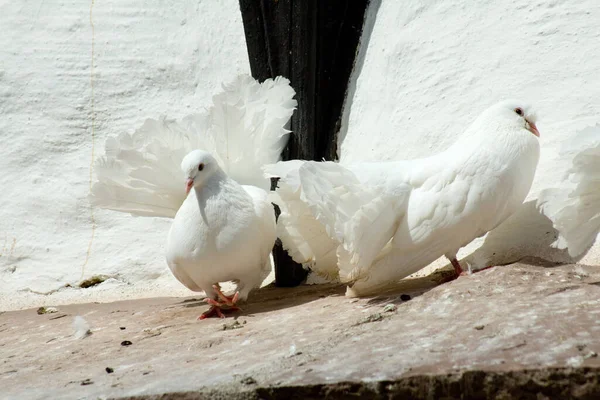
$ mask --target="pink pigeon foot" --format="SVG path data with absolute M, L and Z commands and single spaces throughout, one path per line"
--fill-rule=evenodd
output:
M 239 292 L 237 292 L 232 296 L 227 296 L 221 291 L 219 286 L 217 285 L 213 285 L 213 288 L 217 294 L 217 295 L 220 299 L 222 303 L 231 307 L 235 307 L 235 305 L 238 300 L 239 296 Z
M 212 306 L 205 312 L 201 314 L 198 318 L 198 320 L 201 320 L 212 317 L 225 318 L 225 313 L 228 313 L 241 310 L 241 308 L 234 306 L 229 306 L 228 304 L 220 303 L 212 299 L 208 298 L 204 300 Z M 222 308 L 223 306 L 227 306 L 227 308 Z
M 453 265 L 456 275 L 455 279 L 459 277 L 460 276 L 464 276 L 469 274 L 469 272 L 463 270 L 460 264 L 456 258 L 455 258 L 451 260 L 451 264 Z M 495 266 L 487 266 L 487 267 L 470 272 L 472 273 L 470 274 L 480 272 L 494 267 Z
M 205 312 L 198 317 L 199 321 L 200 320 L 212 317 L 225 318 L 224 312 L 225 313 L 242 310 L 235 305 L 238 300 L 239 296 L 239 292 L 237 292 L 232 296 L 227 296 L 223 294 L 218 285 L 213 285 L 213 289 L 214 289 L 220 302 L 214 299 L 210 298 L 206 298 L 205 301 L 212 306 Z M 224 306 L 227 306 L 227 308 L 223 309 Z
M 201 314 L 198 318 L 198 320 L 201 320 L 212 317 L 225 318 L 225 316 L 221 310 L 219 306 L 212 305 L 208 310 Z

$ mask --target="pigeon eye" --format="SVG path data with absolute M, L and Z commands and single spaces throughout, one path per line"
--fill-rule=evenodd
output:
M 514 110 L 519 116 L 523 116 L 523 110 L 521 108 L 517 108 Z
M 201 171 L 204 169 L 204 163 L 200 163 L 198 167 L 198 170 Z

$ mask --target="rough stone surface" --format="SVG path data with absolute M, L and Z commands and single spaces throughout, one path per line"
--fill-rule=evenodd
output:
M 600 394 L 600 323 L 600 270 L 596 267 L 573 265 L 553 267 L 519 264 L 498 267 L 442 284 L 448 271 L 404 282 L 397 292 L 370 299 L 347 299 L 342 286 L 305 286 L 291 289 L 267 287 L 255 292 L 241 312 L 224 320 L 195 320 L 207 306 L 199 298 L 161 298 L 111 303 L 59 306 L 57 312 L 38 314 L 35 309 L 2 313 L 0 319 L 0 398 L 115 398 L 176 399 L 211 398 L 344 398 L 351 395 L 363 398 L 533 398 L 598 398 Z M 75 339 L 74 316 L 82 316 L 92 332 L 82 339 Z

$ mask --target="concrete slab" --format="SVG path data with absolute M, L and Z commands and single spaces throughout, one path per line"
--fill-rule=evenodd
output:
M 403 282 L 396 292 L 369 299 L 348 299 L 343 296 L 344 288 L 336 285 L 306 286 L 293 289 L 266 287 L 257 291 L 236 317 L 196 321 L 196 317 L 208 307 L 199 298 L 161 298 L 111 303 L 59 306 L 55 313 L 38 314 L 35 309 L 0 314 L 0 398 L 13 399 L 145 398 L 176 399 L 212 398 L 344 398 L 352 395 L 364 398 L 598 398 L 600 394 L 600 268 L 577 265 L 551 267 L 519 264 L 495 268 L 440 285 L 447 272 Z M 77 340 L 73 320 L 80 315 L 89 325 L 92 333 Z

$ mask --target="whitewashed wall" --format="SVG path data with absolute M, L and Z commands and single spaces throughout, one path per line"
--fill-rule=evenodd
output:
M 189 293 L 171 277 L 163 258 L 163 243 L 169 225 L 167 220 L 139 218 L 101 210 L 94 211 L 96 229 L 84 275 L 106 274 L 115 278 L 95 288 L 83 290 L 62 287 L 80 281 L 93 226 L 87 198 L 92 150 L 92 122 L 95 115 L 95 156 L 102 154 L 105 136 L 138 127 L 145 118 L 165 114 L 178 118 L 206 106 L 222 81 L 249 70 L 238 1 L 179 1 L 96 0 L 91 14 L 95 28 L 94 105 L 92 112 L 90 72 L 92 41 L 89 1 L 21 1 L 0 1 L 0 191 L 0 310 L 72 301 L 105 301 L 127 297 Z M 542 160 L 533 193 L 553 181 L 559 172 L 554 161 L 558 144 L 580 127 L 599 120 L 600 88 L 597 75 L 600 70 L 600 3 L 594 0 L 532 2 L 528 0 L 461 2 L 373 0 L 365 39 L 346 110 L 341 147 L 342 161 L 413 158 L 444 149 L 481 110 L 501 98 L 514 97 L 530 100 L 538 108 L 543 147 Z M 535 236 L 546 228 L 534 213 L 525 210 L 523 217 L 532 234 L 524 238 L 507 229 L 489 250 L 480 249 L 476 256 L 487 262 L 492 254 L 533 253 L 557 260 L 564 256 L 547 249 L 547 238 Z M 597 247 L 584 260 L 599 263 Z M 505 245 L 505 251 L 496 251 L 498 242 Z
M 542 147 L 541 160 L 530 198 L 535 198 L 539 190 L 557 181 L 566 168 L 556 157 L 560 143 L 581 128 L 600 121 L 600 3 L 595 0 L 570 1 L 566 0 L 539 1 L 521 0 L 497 1 L 385 1 L 375 1 L 368 17 L 364 40 L 369 44 L 361 49 L 348 101 L 341 141 L 341 161 L 410 159 L 432 154 L 448 147 L 478 114 L 495 102 L 508 98 L 524 99 L 536 107 Z M 470 261 L 480 264 L 511 262 L 525 254 L 555 261 L 569 261 L 568 256 L 548 247 L 553 232 L 546 219 L 537 214 L 532 202 L 509 224 L 503 227 Z M 600 265 L 600 246 L 596 245 L 581 262 Z M 462 252 L 462 256 L 469 254 L 480 242 Z
M 249 70 L 242 22 L 237 0 L 217 1 L 189 1 L 96 0 L 91 13 L 96 35 L 93 40 L 90 19 L 91 1 L 21 1 L 0 1 L 0 258 L 0 310 L 49 302 L 104 300 L 130 296 L 190 293 L 171 277 L 163 257 L 163 244 L 168 228 L 168 220 L 140 218 L 101 210 L 94 211 L 96 229 L 84 277 L 99 274 L 114 276 L 115 280 L 88 290 L 62 289 L 49 299 L 31 292 L 47 293 L 80 280 L 93 226 L 87 198 L 92 157 L 92 123 L 95 127 L 95 156 L 102 155 L 105 136 L 139 127 L 145 118 L 166 115 L 178 118 L 207 106 L 222 82 Z M 95 49 L 93 76 L 90 76 L 92 44 Z M 92 105 L 90 77 L 94 83 L 94 111 Z

